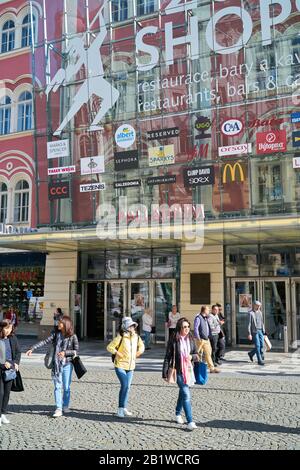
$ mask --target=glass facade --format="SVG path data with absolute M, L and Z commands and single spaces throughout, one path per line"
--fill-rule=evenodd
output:
M 151 204 L 204 204 L 206 218 L 219 219 L 299 213 L 300 181 L 299 170 L 293 167 L 293 158 L 297 156 L 300 131 L 297 114 L 299 108 L 300 52 L 298 3 L 286 0 L 282 15 L 279 4 L 264 6 L 257 0 L 242 3 L 231 1 L 187 1 L 179 5 L 175 2 L 108 0 L 100 11 L 98 0 L 76 2 L 77 7 L 68 10 L 64 20 L 63 1 L 46 2 L 45 14 L 47 31 L 39 24 L 33 59 L 36 155 L 39 167 L 37 182 L 39 210 L 38 224 L 68 225 L 95 224 L 97 217 L 97 208 L 107 202 L 118 208 L 119 196 L 126 196 L 129 205 L 141 203 L 150 209 Z M 52 200 L 48 211 L 47 203 L 48 182 L 69 180 L 71 190 L 69 198 Z M 69 139 L 69 156 L 47 160 L 46 143 L 59 139 Z M 80 170 L 82 158 L 100 156 L 104 159 L 104 173 L 84 174 Z M 47 168 L 76 165 L 76 172 L 63 175 L 48 176 Z M 25 128 L 31 126 L 29 105 L 24 104 L 19 119 Z M 171 183 L 149 184 L 154 177 L 175 176 Z M 194 177 L 205 171 L 210 171 L 211 179 Z M 93 191 L 79 186 L 95 183 Z M 136 181 L 135 185 L 126 185 L 126 181 Z M 129 132 L 127 140 L 122 132 Z

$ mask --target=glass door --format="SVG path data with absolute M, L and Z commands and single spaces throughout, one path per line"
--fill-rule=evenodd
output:
M 272 347 L 283 349 L 284 347 L 284 337 L 283 330 L 284 324 L 288 326 L 289 337 L 291 332 L 290 317 L 286 314 L 289 312 L 288 297 L 288 280 L 268 279 L 266 280 L 262 280 L 262 310 L 264 318 L 265 329 L 272 343 Z
M 249 316 L 248 312 L 251 310 L 253 301 L 260 298 L 259 291 L 259 284 L 258 280 L 246 280 L 232 280 L 232 304 L 233 308 L 232 317 L 232 336 L 233 344 L 249 344 L 248 338 L 248 326 Z
M 176 280 L 165 280 L 163 281 L 155 281 L 154 304 L 154 319 L 153 326 L 155 326 L 155 337 L 156 341 L 165 341 L 165 323 L 168 318 L 168 313 L 171 311 L 172 305 L 176 304 L 176 290 L 175 288 L 176 284 Z
M 292 326 L 291 337 L 291 347 L 296 350 L 300 345 L 300 278 L 292 279 L 292 287 L 291 291 L 292 295 L 292 311 L 291 322 Z
M 146 280 L 141 280 L 139 281 L 129 281 L 129 292 L 128 313 L 132 318 L 133 320 L 137 322 L 139 326 L 138 329 L 139 334 L 142 334 L 142 317 L 146 308 L 151 308 L 152 310 L 152 305 L 150 293 L 150 281 Z
M 117 281 L 108 281 L 106 284 L 106 299 L 105 303 L 106 307 L 105 323 L 106 339 L 112 339 L 113 335 L 113 321 L 115 321 L 115 332 L 118 332 L 119 327 L 121 319 L 124 316 L 126 303 L 126 288 L 125 281 L 121 282 Z
M 94 338 L 104 340 L 105 334 L 104 322 L 105 320 L 105 284 L 104 280 L 99 282 L 87 282 L 86 285 L 86 336 L 90 338 Z

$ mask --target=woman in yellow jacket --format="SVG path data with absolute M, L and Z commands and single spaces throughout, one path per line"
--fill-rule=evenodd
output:
M 123 418 L 126 416 L 130 416 L 133 414 L 127 410 L 128 397 L 135 367 L 136 358 L 138 358 L 144 351 L 144 344 L 140 337 L 136 332 L 137 323 L 133 321 L 131 317 L 123 317 L 120 333 L 108 344 L 107 349 L 111 354 L 115 356 L 114 364 L 116 373 L 121 385 L 121 388 L 119 394 L 119 406 L 117 414 L 118 418 Z

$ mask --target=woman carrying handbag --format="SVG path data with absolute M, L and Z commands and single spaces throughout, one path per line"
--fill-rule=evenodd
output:
M 176 381 L 179 388 L 179 394 L 176 407 L 175 415 L 177 424 L 183 424 L 183 419 L 181 415 L 182 410 L 184 410 L 187 421 L 187 429 L 191 431 L 197 428 L 196 424 L 193 422 L 192 413 L 190 392 L 189 387 L 195 383 L 192 361 L 199 361 L 199 357 L 197 353 L 197 349 L 190 331 L 190 323 L 185 317 L 178 319 L 175 332 L 169 340 L 163 366 L 163 379 L 170 383 L 174 383 L 174 370 L 176 370 Z
M 19 369 L 19 365 L 21 357 L 21 352 L 17 338 L 14 335 L 14 325 L 8 320 L 3 320 L 0 324 L 0 404 L 1 410 L 0 423 L 0 427 L 4 424 L 8 424 L 11 422 L 7 419 L 6 414 L 13 382 L 16 377 L 16 374 Z
M 74 332 L 73 323 L 70 317 L 64 316 L 58 320 L 57 331 L 53 331 L 48 338 L 32 346 L 26 353 L 29 357 L 33 351 L 52 342 L 54 347 L 54 353 L 51 374 L 54 385 L 54 394 L 56 405 L 56 409 L 53 415 L 55 418 L 70 412 L 69 406 L 70 400 L 70 389 L 73 367 L 72 361 L 78 352 L 79 348 L 78 338 Z M 63 391 L 63 398 L 62 395 L 62 389 Z

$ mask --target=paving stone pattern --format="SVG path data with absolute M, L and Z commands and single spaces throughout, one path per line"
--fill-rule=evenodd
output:
M 195 386 L 191 389 L 194 420 L 199 428 L 191 432 L 187 431 L 185 425 L 179 425 L 174 422 L 175 407 L 179 388 L 175 385 L 169 385 L 162 381 L 160 370 L 136 370 L 133 380 L 128 408 L 134 413 L 133 417 L 122 419 L 116 417 L 119 383 L 111 366 L 105 368 L 91 367 L 86 375 L 79 381 L 75 377 L 71 389 L 71 414 L 55 419 L 50 416 L 54 410 L 53 386 L 49 372 L 40 364 L 29 365 L 25 363 L 22 368 L 22 374 L 26 390 L 22 393 L 11 393 L 9 416 L 11 424 L 0 427 L 0 449 L 127 449 L 157 449 L 161 450 L 176 449 L 300 449 L 300 417 L 299 409 L 300 387 L 299 374 L 283 375 L 211 374 L 207 386 Z

